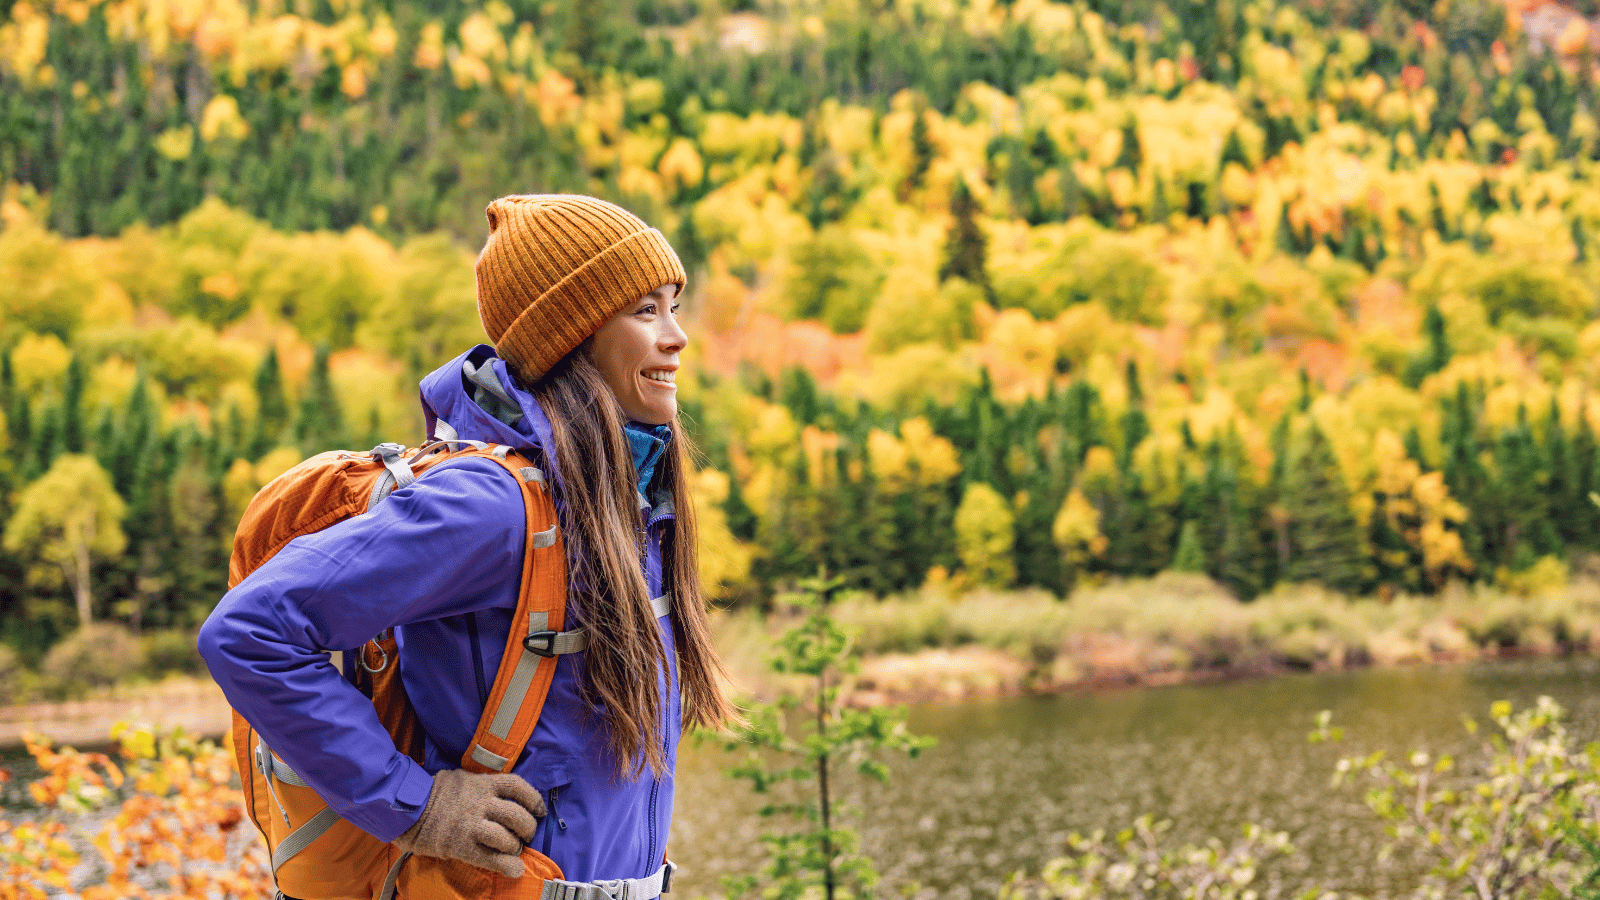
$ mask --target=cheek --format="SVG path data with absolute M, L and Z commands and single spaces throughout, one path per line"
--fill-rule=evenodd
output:
M 625 343 L 614 339 L 614 335 L 611 340 L 597 341 L 594 347 L 593 360 L 607 384 L 615 391 L 623 389 L 629 382 L 632 366 L 625 351 Z

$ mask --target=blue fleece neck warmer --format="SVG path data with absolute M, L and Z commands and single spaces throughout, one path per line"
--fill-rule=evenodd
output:
M 658 464 L 672 435 L 671 429 L 667 425 L 651 426 L 631 421 L 625 422 L 624 433 L 628 441 L 638 476 L 639 491 L 648 497 L 651 483 Z

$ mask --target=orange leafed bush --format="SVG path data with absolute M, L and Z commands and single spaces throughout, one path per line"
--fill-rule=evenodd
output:
M 269 896 L 272 882 L 263 846 L 254 830 L 242 826 L 242 801 L 229 752 L 209 741 L 196 742 L 178 730 L 164 735 L 119 724 L 110 735 L 119 742 L 120 765 L 107 755 L 53 748 L 47 739 L 28 737 L 26 745 L 43 772 L 28 788 L 43 813 L 35 820 L 14 825 L 0 818 L 0 900 L 39 900 L 75 889 L 82 900 L 220 900 Z M 89 884 L 73 884 L 85 850 L 92 849 L 100 858 L 91 862 Z

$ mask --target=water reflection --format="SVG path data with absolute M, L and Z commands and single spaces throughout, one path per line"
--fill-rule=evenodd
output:
M 1305 856 L 1280 876 L 1291 888 L 1312 879 L 1337 889 L 1384 895 L 1409 882 L 1416 860 L 1376 860 L 1380 829 L 1355 790 L 1328 787 L 1338 756 L 1380 748 L 1396 754 L 1419 746 L 1460 755 L 1475 746 L 1461 725 L 1464 714 L 1486 720 L 1489 703 L 1506 698 L 1520 707 L 1547 693 L 1570 711 L 1569 729 L 1583 741 L 1600 737 L 1600 663 L 1588 658 L 1285 677 L 1262 681 L 1117 691 L 1097 694 L 917 705 L 910 714 L 912 730 L 938 737 L 940 744 L 915 762 L 897 763 L 889 786 L 845 780 L 847 802 L 867 811 L 861 826 L 863 843 L 885 877 L 879 895 L 991 899 L 1010 872 L 1035 870 L 1060 851 L 1069 832 L 1121 828 L 1143 813 L 1173 819 L 1177 839 L 1229 838 L 1248 821 L 1290 832 Z M 686 751 L 680 765 L 673 856 L 686 865 L 674 887 L 691 897 L 717 892 L 721 874 L 747 872 L 763 863 L 757 800 L 721 775 L 729 759 L 719 751 L 704 747 Z M 1342 746 L 1312 745 L 1305 739 L 1321 709 L 1329 709 L 1348 735 Z

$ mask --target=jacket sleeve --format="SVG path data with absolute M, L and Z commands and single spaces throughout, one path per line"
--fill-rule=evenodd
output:
M 374 510 L 294 540 L 224 596 L 200 631 L 199 650 L 231 705 L 253 725 L 269 747 L 307 781 L 339 815 L 381 840 L 390 841 L 416 822 L 428 798 L 433 778 L 393 744 L 367 699 L 344 679 L 325 651 L 357 648 L 385 628 L 488 608 L 521 569 L 525 523 L 522 494 L 513 477 L 493 462 L 470 459 L 437 467 L 412 486 L 396 491 Z

